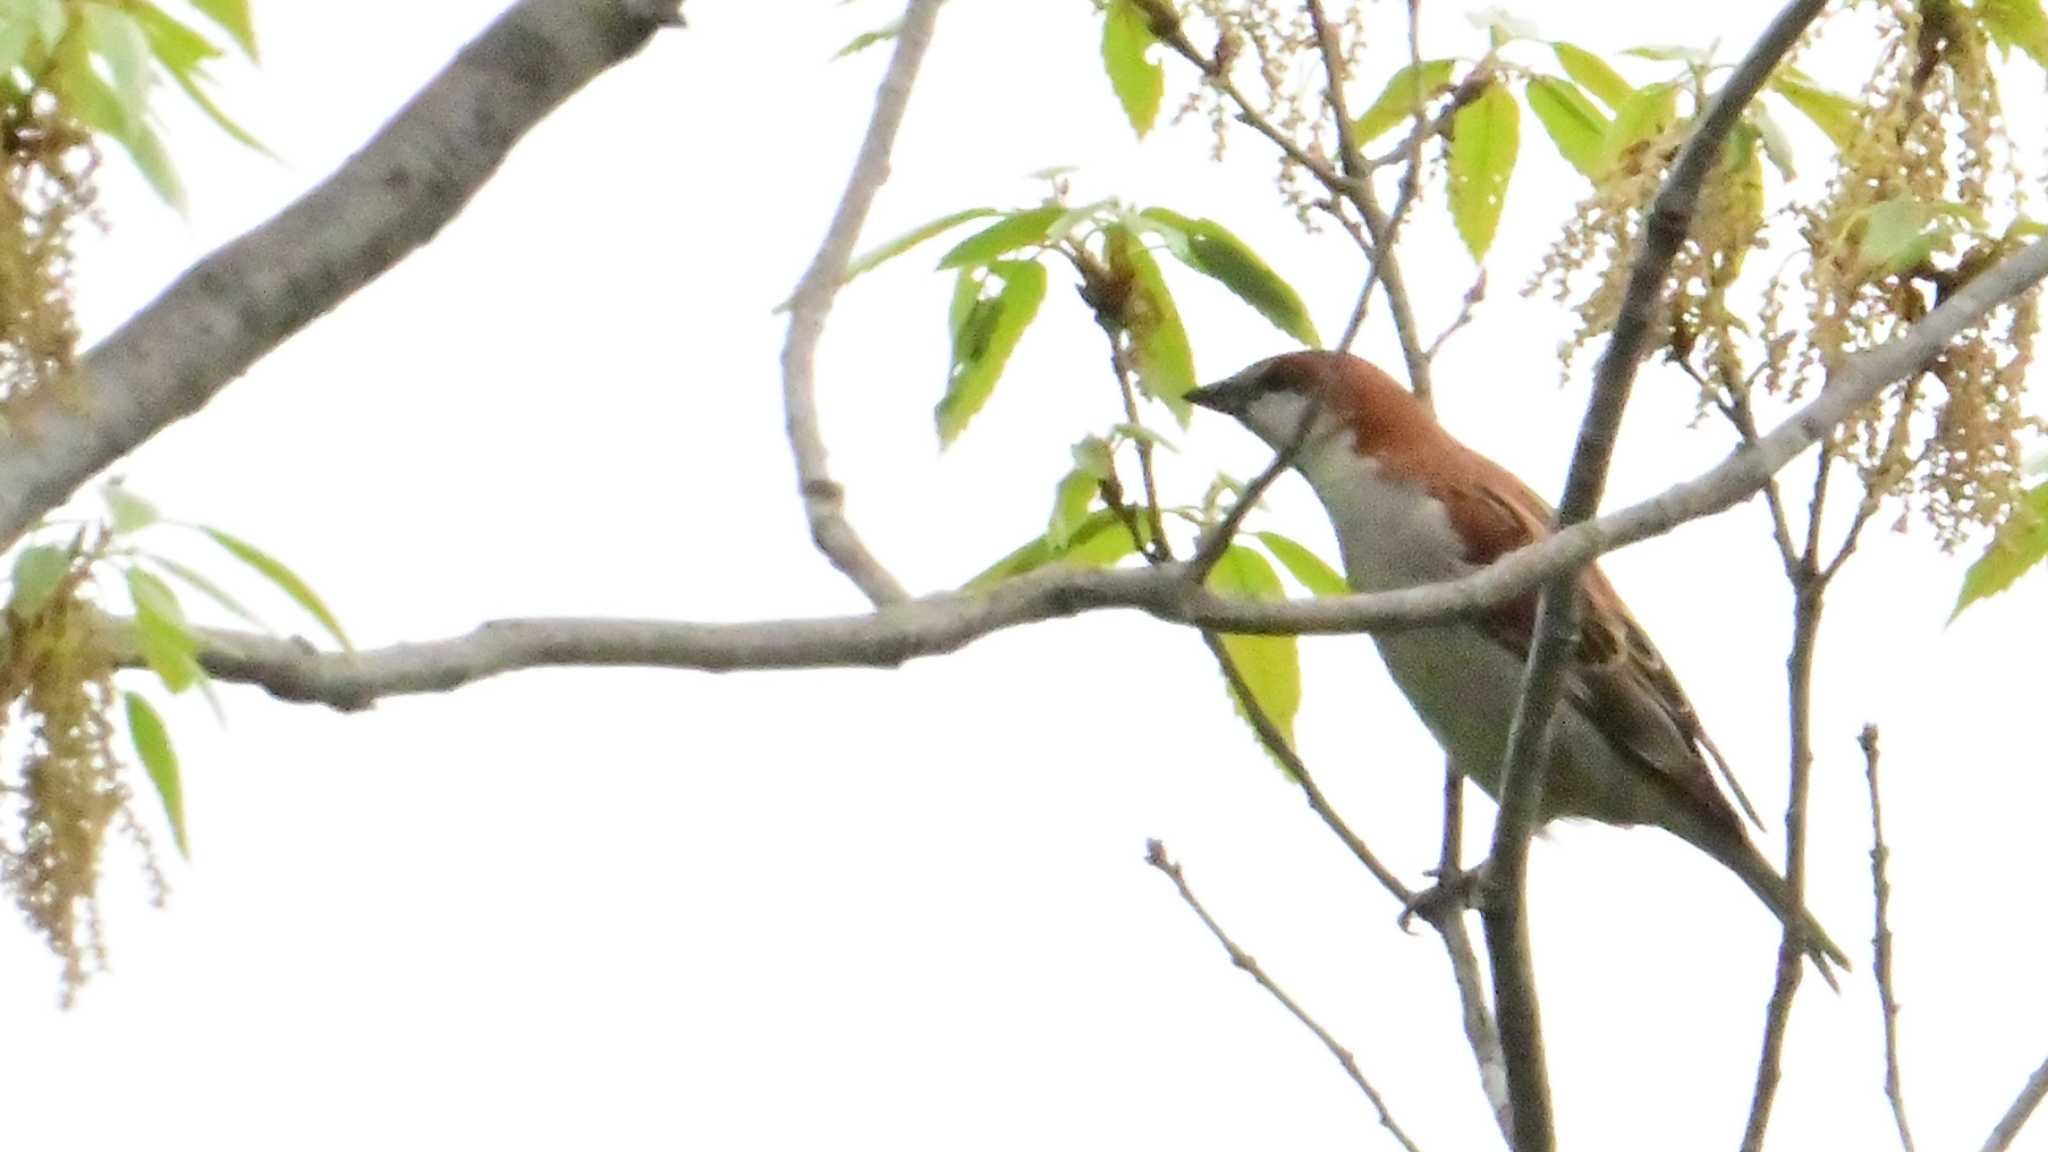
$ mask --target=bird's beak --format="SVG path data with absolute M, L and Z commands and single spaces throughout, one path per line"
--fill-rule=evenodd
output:
M 1254 394 L 1254 388 L 1236 376 L 1221 381 L 1196 388 L 1185 394 L 1185 398 L 1192 404 L 1233 416 L 1242 416 Z

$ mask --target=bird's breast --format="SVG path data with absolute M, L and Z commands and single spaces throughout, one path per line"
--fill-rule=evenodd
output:
M 1347 440 L 1339 438 L 1304 457 L 1300 467 L 1331 518 L 1350 585 L 1358 591 L 1381 591 L 1456 578 L 1475 570 L 1443 504 L 1407 478 L 1391 474 L 1377 460 L 1354 453 Z

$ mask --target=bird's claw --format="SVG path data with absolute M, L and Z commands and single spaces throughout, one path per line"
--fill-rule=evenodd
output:
M 1435 883 L 1413 894 L 1397 918 L 1397 926 L 1405 932 L 1413 934 L 1412 921 L 1416 916 L 1435 924 L 1441 917 L 1477 907 L 1484 893 L 1486 864 L 1482 863 L 1473 869 L 1446 872 L 1440 868 L 1424 873 L 1435 878 Z

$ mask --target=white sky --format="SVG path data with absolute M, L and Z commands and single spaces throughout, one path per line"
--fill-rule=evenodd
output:
M 174 705 L 193 847 L 166 912 L 147 909 L 127 857 L 112 859 L 104 906 L 116 969 L 59 1012 L 54 961 L 26 932 L 0 935 L 0 1075 L 22 1147 L 710 1147 L 1392 1147 L 1329 1056 L 1227 961 L 1140 853 L 1161 836 L 1219 919 L 1346 1042 L 1426 1149 L 1494 1146 L 1437 942 L 1395 932 L 1392 909 L 1253 748 L 1193 636 L 1135 617 L 1099 615 L 1003 635 L 897 672 L 712 675 L 617 672 L 533 673 L 345 718 L 230 688 L 225 731 L 194 701 Z M 541 126 L 445 235 L 125 464 L 131 485 L 172 512 L 241 531 L 308 573 L 364 645 L 449 634 L 496 615 L 598 613 L 725 619 L 857 611 L 858 597 L 808 546 L 781 432 L 774 318 L 836 200 L 884 55 L 827 64 L 840 42 L 893 16 L 893 5 L 689 3 L 690 21 Z M 1883 724 L 1907 1086 L 1923 1147 L 1974 1146 L 2048 1045 L 2033 835 L 2048 797 L 2026 658 L 2045 606 L 2038 582 L 1942 627 L 1964 561 L 1879 532 L 1839 587 L 1821 654 L 1810 903 L 1860 963 L 1840 998 L 1811 981 L 1794 1022 L 1777 1146 L 1887 1147 L 1869 963 L 1868 819 L 1853 736 L 1866 719 Z M 1568 1148 L 1728 1148 L 1739 1138 L 1775 951 L 1775 925 L 1741 885 L 1665 835 L 1568 826 L 1536 847 L 1533 915 L 1560 1130 Z M 1058 281 L 980 423 L 942 458 L 928 424 L 944 373 L 945 277 L 928 271 L 936 248 L 857 283 L 834 312 L 820 369 L 825 426 L 857 525 L 913 589 L 954 584 L 1041 527 L 1069 441 L 1116 418 L 1097 332 Z M 1228 222 L 1304 291 L 1325 334 L 1340 330 L 1361 270 L 1348 241 L 1303 235 L 1270 201 L 1268 153 L 1247 133 L 1219 169 L 1197 124 L 1134 146 L 1100 74 L 1088 5 L 961 0 L 947 8 L 870 239 L 962 206 L 1034 198 L 1023 172 L 1077 163 L 1080 197 L 1114 194 Z M 195 208 L 179 220 L 110 164 L 111 235 L 81 274 L 90 331 L 102 334 L 185 265 L 327 173 L 503 5 L 362 0 L 345 15 L 258 4 L 264 67 L 227 72 L 224 98 L 284 159 L 242 153 L 175 107 L 171 138 Z M 1755 504 L 1607 561 L 1768 814 L 1782 811 L 1786 593 Z M 1443 419 L 1463 437 L 1554 493 L 1583 402 L 1583 379 L 1558 388 L 1559 311 L 1514 296 L 1578 189 L 1532 121 L 1481 317 L 1437 362 Z M 1307 641 L 1302 749 L 1355 825 L 1409 876 L 1434 860 L 1439 758 L 1361 637 Z M 1746 39 L 1774 5 L 1730 0 L 1713 6 L 1523 3 L 1517 14 L 1596 48 Z M 1719 427 L 1688 431 L 1689 386 L 1647 370 L 1615 464 L 1613 504 L 1648 494 L 1726 451 Z M 1269 326 L 1210 285 L 1177 278 L 1200 369 L 1212 377 L 1282 346 Z M 1446 323 L 1473 272 L 1434 205 L 1408 233 L 1407 266 L 1427 327 Z M 1178 438 L 1200 469 L 1260 466 L 1249 436 L 1209 418 Z M 1327 530 L 1302 485 L 1278 487 L 1271 522 L 1327 550 Z M 1428 53 L 1474 53 L 1481 38 L 1448 10 L 1428 29 Z M 1399 363 L 1379 313 L 1361 349 Z M 1795 127 L 1810 171 L 1823 168 L 1818 136 Z M 1378 18 L 1392 49 L 1401 5 Z

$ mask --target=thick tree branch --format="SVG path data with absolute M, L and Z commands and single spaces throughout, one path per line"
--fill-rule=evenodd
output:
M 1393 630 L 1477 614 L 1524 594 L 1556 573 L 1732 506 L 1760 489 L 1776 472 L 1891 383 L 1918 369 L 1983 313 L 2048 275 L 2048 243 L 2035 242 L 1972 281 L 1895 342 L 1851 356 L 1819 396 L 1774 429 L 1712 469 L 1626 509 L 1575 525 L 1459 580 L 1401 590 L 1277 603 L 1231 600 L 1188 585 L 1183 565 L 1109 571 L 1050 569 L 1017 578 L 982 594 L 939 594 L 858 616 L 719 624 L 595 619 L 527 619 L 486 625 L 467 636 L 347 654 L 320 653 L 304 643 L 217 630 L 202 634 L 208 666 L 221 679 L 260 685 L 283 698 L 360 709 L 381 696 L 443 691 L 505 672 L 547 666 L 638 666 L 704 670 L 892 666 L 916 657 L 943 654 L 1001 629 L 1105 608 L 1137 609 L 1169 622 L 1240 633 L 1343 633 Z M 0 455 L 0 477 L 20 462 Z
M 1530 654 L 1508 738 L 1483 916 L 1493 969 L 1497 1013 L 1508 1058 L 1517 1152 L 1546 1152 L 1555 1145 L 1524 901 L 1529 840 L 1539 820 L 1550 737 L 1550 719 L 1563 689 L 1565 657 L 1577 640 L 1579 570 L 1569 567 L 1551 578 L 1540 596 Z M 1596 369 L 1594 387 L 1557 513 L 1560 528 L 1588 520 L 1597 512 L 1620 423 L 1637 367 L 1645 352 L 1671 264 L 1688 232 L 1702 187 L 1743 110 L 1824 6 L 1826 0 L 1795 0 L 1778 15 L 1730 76 L 1681 150 L 1651 207 L 1644 243 L 1633 264 L 1616 324 Z
M 908 593 L 869 551 L 844 514 L 844 490 L 830 475 L 815 399 L 815 359 L 825 322 L 873 200 L 889 176 L 890 154 L 906 109 L 914 80 L 930 40 L 941 0 L 911 0 L 897 29 L 893 54 L 878 91 L 868 128 L 837 210 L 820 247 L 791 299 L 789 328 L 782 355 L 787 430 L 812 538 L 821 552 L 878 607 L 908 600 Z
M 590 80 L 639 51 L 659 27 L 679 21 L 679 0 L 523 0 L 471 42 L 336 173 L 273 218 L 201 260 L 85 357 L 73 386 L 37 395 L 11 411 L 0 444 L 0 541 L 8 544 L 95 474 L 174 421 L 194 413 L 257 360 L 428 240 L 457 215 L 525 133 Z

